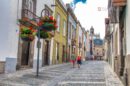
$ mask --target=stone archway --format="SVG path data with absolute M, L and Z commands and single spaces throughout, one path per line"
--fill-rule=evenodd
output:
M 18 48 L 18 53 L 17 64 L 16 69 L 18 70 L 24 68 L 29 68 L 33 67 L 33 62 L 34 50 L 34 46 L 35 40 L 31 42 L 26 42 L 19 39 Z

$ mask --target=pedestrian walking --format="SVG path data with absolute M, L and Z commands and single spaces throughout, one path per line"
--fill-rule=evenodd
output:
M 74 69 L 75 65 L 76 57 L 74 53 L 72 53 L 71 57 L 71 61 Z
M 76 60 L 77 60 L 78 68 L 80 68 L 81 62 L 81 56 L 78 56 Z

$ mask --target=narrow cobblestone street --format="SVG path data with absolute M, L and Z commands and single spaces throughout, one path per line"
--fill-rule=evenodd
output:
M 121 82 L 117 76 L 115 74 L 107 63 L 103 61 L 86 61 L 88 62 L 83 62 L 83 63 L 79 69 L 76 67 L 77 68 L 72 68 L 72 66 L 68 63 L 69 64 L 64 64 L 51 66 L 45 67 L 40 70 L 40 73 L 38 79 L 35 75 L 35 74 L 32 69 L 28 70 L 19 71 L 15 73 L 10 74 L 0 75 L 0 86 L 123 86 Z

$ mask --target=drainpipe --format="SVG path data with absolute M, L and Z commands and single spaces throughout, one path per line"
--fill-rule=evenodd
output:
M 67 50 L 66 55 L 66 63 L 68 60 L 68 52 L 67 54 L 68 50 L 67 52 L 68 48 L 68 27 L 69 21 L 69 17 L 68 6 L 67 9 L 67 24 L 66 37 L 66 52 Z

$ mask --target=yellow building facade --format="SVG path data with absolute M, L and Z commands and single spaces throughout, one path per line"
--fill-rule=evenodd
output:
M 66 51 L 65 53 L 66 49 L 66 37 L 67 23 L 67 12 L 66 8 L 62 2 L 63 1 L 57 0 L 55 0 L 56 7 L 55 8 L 54 16 L 57 21 L 57 25 L 58 27 L 56 31 L 55 30 L 55 35 L 53 45 L 53 51 L 52 60 L 52 64 L 59 64 L 64 62 L 66 58 Z

